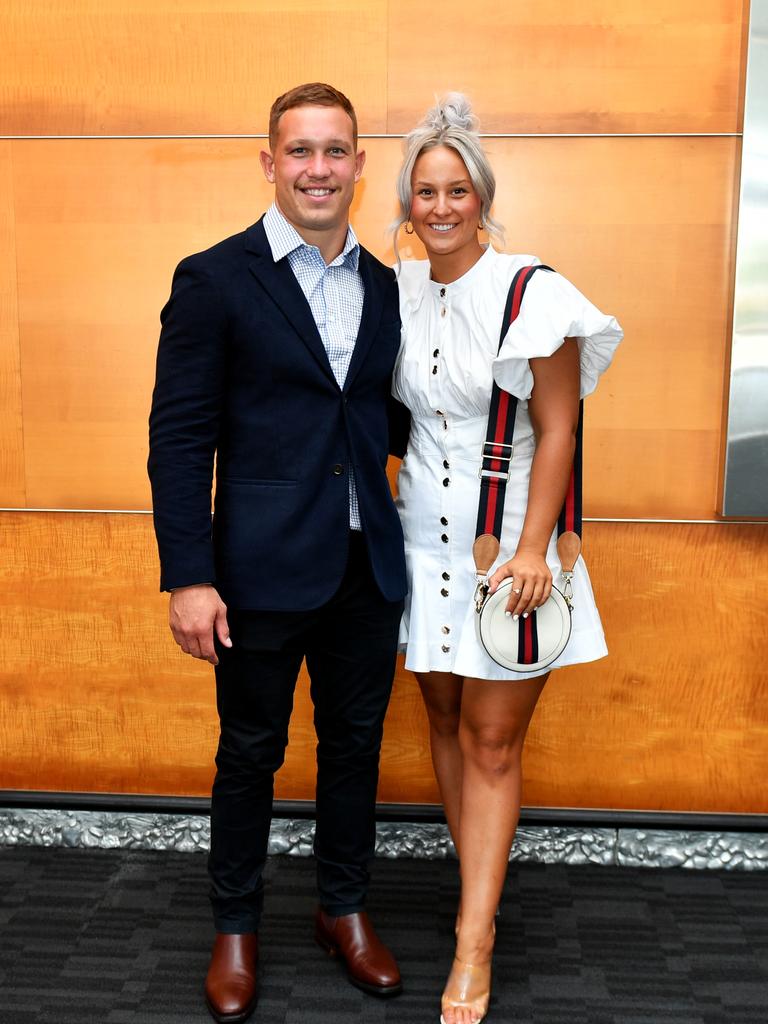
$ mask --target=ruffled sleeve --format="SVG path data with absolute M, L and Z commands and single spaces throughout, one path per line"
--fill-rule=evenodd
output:
M 589 395 L 596 389 L 599 378 L 610 365 L 615 351 L 623 336 L 623 331 L 615 318 L 600 311 L 569 281 L 557 273 L 542 270 L 534 274 L 527 286 L 519 315 L 510 328 L 493 365 L 494 378 L 501 388 L 524 400 L 530 399 L 534 382 L 529 359 L 550 356 L 560 347 L 567 336 L 577 338 L 580 352 L 581 398 Z

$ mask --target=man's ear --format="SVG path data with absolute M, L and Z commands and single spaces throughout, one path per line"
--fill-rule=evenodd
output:
M 274 183 L 275 179 L 274 168 L 274 159 L 272 153 L 266 150 L 262 150 L 259 155 L 261 166 L 264 174 L 268 182 Z
M 361 150 L 356 153 L 355 160 L 355 175 L 354 179 L 357 183 L 361 178 L 366 158 L 366 154 L 364 150 Z

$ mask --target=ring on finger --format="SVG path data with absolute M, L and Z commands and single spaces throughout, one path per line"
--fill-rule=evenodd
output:
M 513 593 L 518 594 L 518 596 L 521 592 L 521 589 L 519 588 L 513 588 Z

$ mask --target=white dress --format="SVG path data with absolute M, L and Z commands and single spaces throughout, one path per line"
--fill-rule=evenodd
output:
M 400 637 L 406 668 L 416 672 L 443 671 L 484 679 L 520 679 L 548 672 L 513 673 L 491 660 L 480 643 L 474 606 L 475 570 L 472 554 L 478 505 L 480 454 L 486 431 L 492 380 L 519 398 L 514 435 L 515 446 L 506 493 L 499 565 L 512 557 L 523 525 L 535 438 L 526 405 L 534 383 L 528 359 L 552 355 L 567 336 L 579 339 L 582 398 L 595 390 L 599 376 L 607 367 L 623 334 L 615 319 L 598 311 L 568 280 L 555 273 L 539 272 L 530 279 L 518 318 L 510 328 L 498 356 L 498 342 L 508 288 L 517 269 L 541 261 L 532 256 L 499 254 L 490 245 L 474 266 L 457 281 L 444 286 L 430 280 L 429 261 L 404 261 L 398 275 L 403 328 L 401 345 L 393 380 L 393 395 L 411 410 L 412 424 L 407 451 L 399 473 L 397 504 L 403 525 L 409 585 Z M 571 640 L 551 668 L 595 660 L 608 653 L 586 566 L 579 558 L 573 579 L 574 603 Z M 557 584 L 559 571 L 554 530 L 546 558 Z

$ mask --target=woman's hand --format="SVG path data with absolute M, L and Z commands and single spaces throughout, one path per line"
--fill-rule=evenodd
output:
M 544 557 L 537 553 L 518 550 L 512 559 L 498 567 L 489 579 L 490 593 L 494 593 L 503 580 L 509 577 L 513 579 L 512 590 L 506 610 L 516 619 L 521 615 L 525 617 L 548 599 L 552 588 L 552 574 Z

